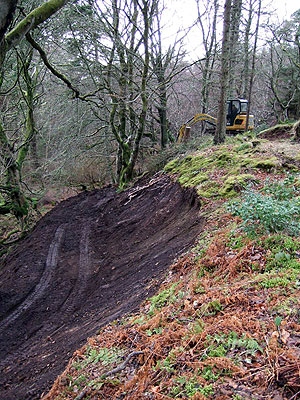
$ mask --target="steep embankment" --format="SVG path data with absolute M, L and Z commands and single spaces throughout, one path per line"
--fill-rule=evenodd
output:
M 176 175 L 182 185 L 195 186 L 202 199 L 202 209 L 207 211 L 205 230 L 198 239 L 198 244 L 171 267 L 158 293 L 143 304 L 138 314 L 109 324 L 74 354 L 66 370 L 56 381 L 51 391 L 43 400 L 99 399 L 152 400 L 180 399 L 205 400 L 294 400 L 300 397 L 300 376 L 299 372 L 300 338 L 299 300 L 300 296 L 300 190 L 299 163 L 300 146 L 289 143 L 271 143 L 239 137 L 234 144 L 213 148 L 171 161 L 164 169 Z M 234 198 L 234 202 L 228 202 L 228 198 Z
M 165 175 L 157 175 L 149 181 L 141 182 L 128 191 L 118 194 L 113 187 L 80 194 L 61 203 L 41 220 L 33 231 L 1 265 L 0 274 L 0 386 L 0 398 L 4 400 L 35 399 L 48 388 L 58 374 L 62 372 L 74 350 L 84 343 L 89 336 L 94 335 L 101 326 L 111 320 L 137 308 L 141 301 L 151 293 L 161 280 L 162 274 L 175 258 L 192 244 L 203 227 L 203 219 L 199 214 L 199 201 L 194 190 L 182 188 Z

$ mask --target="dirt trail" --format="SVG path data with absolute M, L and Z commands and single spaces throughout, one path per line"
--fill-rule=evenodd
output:
M 152 294 L 162 278 L 163 273 L 176 257 L 191 245 L 202 228 L 204 221 L 199 212 L 200 204 L 194 190 L 184 190 L 167 176 L 157 175 L 149 181 L 141 182 L 128 191 L 117 195 L 113 187 L 82 193 L 61 203 L 41 220 L 34 230 L 0 266 L 0 400 L 38 399 L 42 392 L 46 391 L 58 374 L 62 372 L 73 352 L 86 341 L 87 337 L 96 333 L 98 328 L 109 321 L 136 309 L 142 300 Z

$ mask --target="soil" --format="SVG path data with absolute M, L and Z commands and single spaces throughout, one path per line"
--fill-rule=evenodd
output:
M 266 139 L 270 141 L 275 141 L 287 139 L 291 139 L 293 136 L 292 130 L 292 126 L 290 125 L 282 126 L 278 125 L 280 126 L 274 127 L 259 134 L 259 138 Z
M 155 291 L 173 260 L 190 247 L 203 227 L 204 219 L 200 214 L 200 203 L 194 189 L 184 189 L 165 175 L 157 175 L 150 180 L 141 181 L 128 191 L 117 194 L 113 186 L 90 192 L 85 192 L 62 202 L 42 218 L 30 235 L 1 263 L 0 274 L 0 400 L 37 399 L 49 389 L 57 375 L 63 371 L 72 353 L 86 341 L 87 337 L 96 334 L 99 328 L 108 322 L 136 309 L 143 300 Z

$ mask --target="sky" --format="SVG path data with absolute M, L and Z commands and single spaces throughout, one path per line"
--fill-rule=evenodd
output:
M 182 29 L 182 36 L 197 18 L 197 11 L 196 0 L 165 0 L 166 9 L 164 13 L 164 18 L 163 22 L 165 35 L 165 42 L 173 43 L 174 40 L 179 29 Z M 268 11 L 274 11 L 274 16 L 272 20 L 281 22 L 284 20 L 290 19 L 291 15 L 300 8 L 299 2 L 294 0 L 268 0 L 263 0 L 263 4 L 268 4 L 262 8 Z M 184 41 L 185 49 L 189 52 L 190 58 L 194 59 L 201 58 L 201 46 L 199 46 L 200 37 L 199 36 L 199 30 L 194 27 L 187 35 Z M 223 12 L 223 6 L 221 6 L 219 11 Z M 218 28 L 221 33 L 222 31 L 222 26 Z

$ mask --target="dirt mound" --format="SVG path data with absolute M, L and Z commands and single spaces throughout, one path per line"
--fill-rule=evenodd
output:
M 272 141 L 274 141 L 284 139 L 289 139 L 293 137 L 292 128 L 293 124 L 286 124 L 284 125 L 277 125 L 260 132 L 258 136 L 260 138 L 266 139 Z
M 159 175 L 146 182 L 141 182 L 130 190 L 117 195 L 113 187 L 82 193 L 61 203 L 41 220 L 33 231 L 1 265 L 0 278 L 0 399 L 10 400 L 39 398 L 40 394 L 49 388 L 55 377 L 62 372 L 74 350 L 83 344 L 88 336 L 95 334 L 98 328 L 109 321 L 137 308 L 141 301 L 155 290 L 161 280 L 163 273 L 176 257 L 192 244 L 203 225 L 203 219 L 199 214 L 199 201 L 194 190 L 184 190 L 167 176 Z

